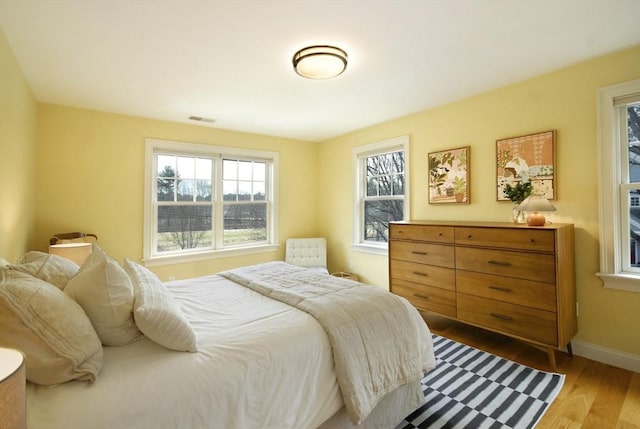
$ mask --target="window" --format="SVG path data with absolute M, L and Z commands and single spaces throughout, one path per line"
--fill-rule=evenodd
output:
M 409 199 L 404 196 L 409 195 L 408 184 L 408 169 L 409 141 L 408 135 L 356 148 L 354 148 L 354 179 L 355 183 L 354 220 L 354 246 L 359 250 L 375 253 L 386 253 L 388 240 L 388 222 L 405 220 L 409 213 Z
M 600 270 L 598 274 L 603 280 L 606 287 L 635 291 L 640 292 L 640 80 L 636 80 L 598 90 L 600 178 L 599 188 L 600 206 Z
M 146 140 L 146 178 L 144 259 L 147 264 L 174 262 L 183 262 L 220 256 L 276 250 L 275 182 L 277 163 L 277 153 L 254 151 L 186 143 Z

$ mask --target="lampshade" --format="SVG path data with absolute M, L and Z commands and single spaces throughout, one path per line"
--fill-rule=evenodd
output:
M 0 348 L 0 428 L 23 429 L 26 427 L 26 388 L 25 359 L 21 352 L 12 349 Z
M 544 197 L 540 195 L 530 195 L 516 208 L 521 211 L 532 212 L 527 219 L 527 224 L 530 226 L 544 226 L 546 221 L 545 216 L 538 212 L 547 212 L 556 211 L 556 208 Z
M 63 257 L 72 261 L 81 266 L 92 251 L 92 243 L 66 243 L 64 244 L 57 244 L 49 246 L 49 253 L 57 255 Z
M 312 79 L 325 79 L 337 76 L 345 71 L 347 64 L 347 53 L 343 50 L 336 47 L 324 45 L 306 47 L 296 52 L 293 57 L 293 66 L 296 72 L 301 76 Z

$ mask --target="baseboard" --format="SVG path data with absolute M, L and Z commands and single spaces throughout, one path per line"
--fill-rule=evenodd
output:
M 572 342 L 573 354 L 613 366 L 640 373 L 640 356 L 611 349 L 582 341 L 574 340 Z

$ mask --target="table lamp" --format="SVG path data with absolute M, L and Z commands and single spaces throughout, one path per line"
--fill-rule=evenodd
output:
M 26 428 L 26 388 L 25 359 L 22 353 L 14 349 L 0 348 L 0 428 L 22 429 Z
M 66 243 L 62 244 L 55 244 L 49 246 L 49 253 L 57 255 L 63 257 L 72 261 L 81 266 L 85 260 L 89 255 L 92 251 L 92 243 Z
M 518 210 L 523 211 L 530 212 L 526 222 L 530 226 L 544 226 L 546 222 L 545 216 L 538 212 L 547 212 L 556 211 L 556 208 L 544 197 L 540 195 L 529 195 L 517 208 Z

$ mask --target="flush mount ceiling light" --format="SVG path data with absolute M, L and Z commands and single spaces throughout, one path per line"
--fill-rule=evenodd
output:
M 325 45 L 316 45 L 303 48 L 295 53 L 292 60 L 294 69 L 300 76 L 311 79 L 328 79 L 340 75 L 346 69 L 347 63 L 347 53 L 343 50 L 336 47 Z

